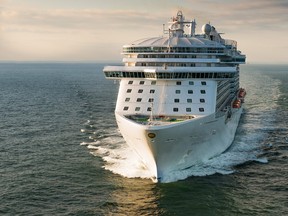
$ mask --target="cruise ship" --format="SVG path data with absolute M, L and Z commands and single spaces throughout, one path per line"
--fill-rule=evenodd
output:
M 202 163 L 222 153 L 230 146 L 233 141 L 242 111 L 242 106 L 246 92 L 239 85 L 239 64 L 244 64 L 246 57 L 237 48 L 237 41 L 224 39 L 212 24 L 203 24 L 201 33 L 196 33 L 196 20 L 185 20 L 182 11 L 178 11 L 177 16 L 172 18 L 167 27 L 163 24 L 163 35 L 158 37 L 145 38 L 123 46 L 123 64 L 119 66 L 106 66 L 103 70 L 107 79 L 119 80 L 119 91 L 115 111 L 115 115 L 118 127 L 127 144 L 134 150 L 151 174 L 153 181 L 158 182 L 171 172 L 188 169 L 194 165 Z

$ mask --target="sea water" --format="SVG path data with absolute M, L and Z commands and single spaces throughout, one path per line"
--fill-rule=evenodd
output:
M 287 180 L 288 176 L 287 159 L 288 132 L 287 128 L 288 114 L 288 65 L 249 65 L 241 66 L 240 85 L 246 89 L 245 108 L 233 144 L 227 151 L 205 163 L 184 171 L 176 171 L 165 179 L 166 183 L 154 184 L 150 179 L 150 175 L 135 153 L 126 145 L 118 130 L 115 120 L 114 111 L 118 90 L 118 82 L 106 80 L 102 72 L 104 64 L 58 63 L 0 63 L 0 70 L 0 202 L 0 215 L 180 215 L 288 215 L 287 190 Z

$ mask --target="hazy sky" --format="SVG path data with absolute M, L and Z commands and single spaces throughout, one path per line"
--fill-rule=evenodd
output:
M 167 23 L 171 17 L 176 15 L 178 10 L 182 10 L 185 17 L 190 20 L 195 18 L 197 23 L 197 32 L 201 32 L 201 26 L 209 21 L 216 27 L 219 32 L 224 32 L 224 38 L 237 40 L 239 49 L 247 55 L 247 61 L 251 63 L 288 63 L 288 0 L 153 0 L 20 0 L 0 0 L 0 61 L 13 60 L 28 61 L 107 61 L 118 62 L 122 61 L 120 53 L 123 45 L 142 38 L 162 35 L 162 24 Z

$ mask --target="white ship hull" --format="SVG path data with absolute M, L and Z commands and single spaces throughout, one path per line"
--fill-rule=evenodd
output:
M 167 125 L 163 125 L 159 126 L 155 125 L 143 125 L 129 119 L 117 113 L 116 114 L 117 123 L 124 138 L 128 145 L 135 150 L 149 171 L 150 171 L 154 181 L 161 181 L 170 171 L 186 169 L 196 164 L 204 162 L 209 159 L 218 155 L 225 151 L 229 147 L 233 141 L 242 111 L 242 107 L 238 109 L 233 109 L 231 118 L 227 120 L 226 116 L 215 118 L 214 114 Z M 147 134 L 152 133 L 156 134 L 155 138 L 149 138 Z
M 230 146 L 233 141 L 242 110 L 242 105 L 246 93 L 239 83 L 239 64 L 244 64 L 246 57 L 237 48 L 237 42 L 229 39 L 224 39 L 214 26 L 208 24 L 202 25 L 202 34 L 196 34 L 196 21 L 186 21 L 181 11 L 177 11 L 177 16 L 170 20 L 168 29 L 163 31 L 165 36 L 144 38 L 123 46 L 123 66 L 107 66 L 103 70 L 107 79 L 120 80 L 119 92 L 115 112 L 117 123 L 122 134 L 128 145 L 135 150 L 153 177 L 154 181 L 163 181 L 175 171 L 184 170 L 196 164 L 202 163 L 222 153 Z

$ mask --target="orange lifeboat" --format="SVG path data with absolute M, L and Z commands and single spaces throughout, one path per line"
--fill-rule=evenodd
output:
M 241 100 L 237 99 L 233 102 L 232 107 L 235 108 L 240 108 L 241 106 Z
M 243 98 L 246 96 L 246 92 L 244 88 L 240 88 L 238 95 L 238 97 Z

